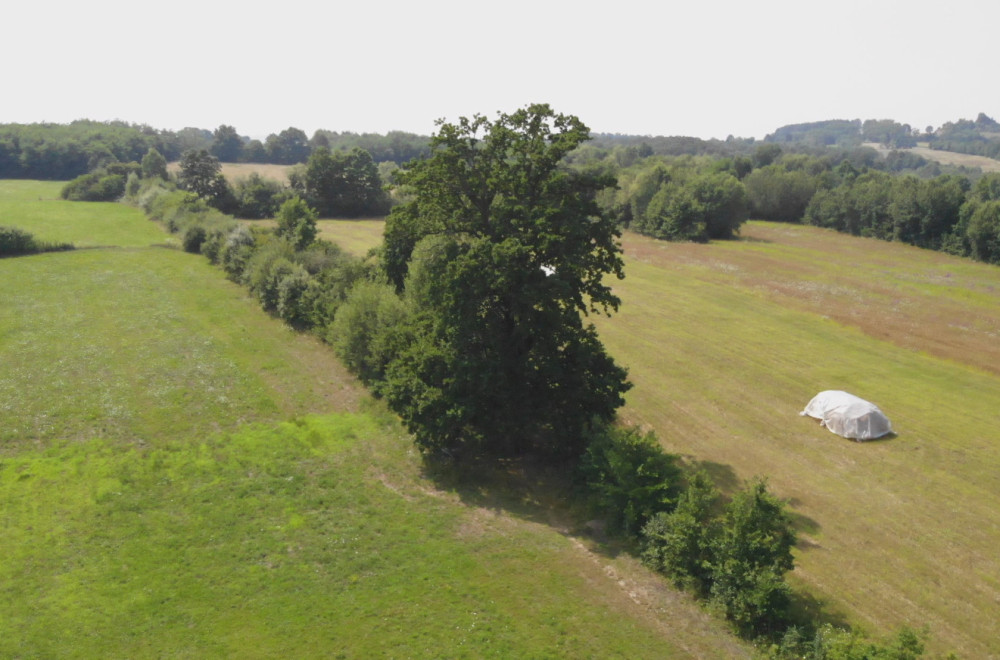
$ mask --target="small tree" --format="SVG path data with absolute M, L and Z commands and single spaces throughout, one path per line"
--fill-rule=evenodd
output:
M 707 474 L 700 470 L 691 476 L 687 487 L 678 500 L 676 508 L 672 512 L 659 514 L 652 518 L 642 531 L 644 542 L 643 560 L 649 566 L 672 577 L 680 585 L 693 589 L 702 595 L 706 595 L 710 585 L 712 558 L 712 545 L 717 525 L 712 519 L 719 494 Z
M 745 636 L 770 634 L 780 629 L 786 620 L 790 603 L 790 589 L 782 576 L 794 566 L 791 550 L 796 541 L 784 504 L 767 491 L 766 480 L 757 480 L 736 495 L 726 509 L 719 534 L 713 543 L 712 580 L 711 592 L 713 599 L 720 604 L 739 632 Z
M 213 140 L 210 150 L 213 155 L 221 161 L 229 163 L 238 162 L 241 158 L 244 145 L 243 141 L 234 127 L 226 125 L 220 125 L 213 133 Z
M 605 517 L 611 529 L 636 536 L 650 518 L 673 508 L 680 479 L 680 470 L 676 464 L 676 457 L 665 453 L 652 432 L 643 434 L 634 429 L 609 427 L 593 430 L 589 443 L 580 461 L 580 473 L 595 509 Z
M 278 224 L 276 233 L 288 241 L 298 250 L 303 249 L 315 240 L 317 233 L 316 214 L 300 197 L 293 197 L 285 202 L 279 209 L 277 217 Z
M 167 166 L 167 162 L 164 156 L 154 148 L 150 147 L 146 154 L 142 157 L 141 168 L 143 178 L 160 178 L 166 180 L 168 176 Z
M 218 160 L 205 149 L 185 152 L 181 158 L 179 182 L 182 189 L 193 192 L 207 201 L 211 206 L 224 212 L 231 211 L 235 205 L 235 198 L 225 178 L 221 172 L 221 166 Z

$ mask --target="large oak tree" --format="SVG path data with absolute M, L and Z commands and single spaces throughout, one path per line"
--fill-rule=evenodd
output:
M 597 193 L 616 183 L 613 177 L 571 170 L 563 158 L 589 137 L 589 130 L 577 117 L 554 113 L 547 105 L 532 105 L 492 121 L 480 115 L 440 124 L 431 144 L 431 155 L 408 166 L 398 177 L 413 200 L 392 210 L 386 225 L 384 263 L 391 282 L 410 299 L 416 311 L 408 328 L 407 348 L 390 364 L 381 390 L 425 450 L 461 456 L 516 456 L 531 453 L 557 458 L 578 455 L 584 446 L 583 436 L 594 420 L 611 420 L 629 386 L 625 371 L 606 353 L 592 324 L 583 324 L 587 313 L 616 311 L 619 303 L 605 276 L 624 277 L 618 229 L 594 202 Z

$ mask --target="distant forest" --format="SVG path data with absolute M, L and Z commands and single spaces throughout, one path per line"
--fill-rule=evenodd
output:
M 907 243 L 1000 264 L 1000 174 L 932 162 L 906 149 L 918 145 L 991 157 L 1000 156 L 1000 123 L 980 112 L 978 118 L 918 129 L 890 120 L 832 120 L 783 126 L 762 140 L 732 137 L 708 140 L 691 137 L 597 134 L 566 157 L 568 167 L 616 178 L 619 186 L 600 195 L 601 207 L 623 227 L 666 240 L 702 241 L 731 238 L 748 218 L 812 224 L 864 236 Z M 0 178 L 73 179 L 64 191 L 65 198 L 97 201 L 121 198 L 129 181 L 147 167 L 166 167 L 157 161 L 181 161 L 183 167 L 176 184 L 203 197 L 215 209 L 244 218 L 270 217 L 290 197 L 299 196 L 324 218 L 382 215 L 407 195 L 396 183 L 395 169 L 429 154 L 430 137 L 396 131 L 384 135 L 318 130 L 310 137 L 293 126 L 260 141 L 241 136 L 233 126 L 221 125 L 213 131 L 191 127 L 175 132 L 121 122 L 78 121 L 69 124 L 0 124 Z M 256 176 L 230 184 L 219 174 L 219 162 L 244 162 L 295 165 L 287 185 Z
M 151 147 L 170 161 L 178 161 L 185 152 L 205 150 L 221 162 L 290 164 L 305 163 L 316 149 L 324 147 L 333 152 L 359 148 L 368 152 L 375 163 L 393 162 L 399 165 L 429 153 L 429 136 L 397 131 L 382 134 L 341 132 L 319 129 L 311 137 L 294 126 L 270 135 L 263 141 L 240 135 L 235 127 L 224 124 L 213 130 L 189 127 L 178 131 L 160 130 L 149 126 L 118 121 L 104 122 L 80 119 L 69 124 L 0 124 L 0 178 L 27 178 L 49 180 L 68 180 L 114 163 L 139 162 Z M 642 158 L 653 156 L 750 156 L 762 142 L 782 145 L 783 151 L 813 152 L 830 148 L 855 149 L 866 143 L 876 143 L 892 149 L 905 149 L 921 143 L 935 149 L 1000 158 L 1000 123 L 980 112 L 976 120 L 959 120 L 942 126 L 919 129 L 890 120 L 831 120 L 782 126 L 760 141 L 750 138 L 704 139 L 682 136 L 643 136 L 593 133 L 588 149 L 617 150 L 620 164 L 627 167 Z
M 310 138 L 302 130 L 292 127 L 268 136 L 263 142 L 240 136 L 232 126 L 223 125 L 214 130 L 187 128 L 175 132 L 118 121 L 106 122 L 80 120 L 67 124 L 0 124 L 0 178 L 25 178 L 47 180 L 68 180 L 115 163 L 139 162 L 150 148 L 154 149 L 170 161 L 178 161 L 185 152 L 205 150 L 222 162 L 236 162 L 286 164 L 304 163 L 316 148 L 325 147 L 333 151 L 360 148 L 368 152 L 376 163 L 385 162 L 403 163 L 428 152 L 429 137 L 397 131 L 383 135 L 319 130 Z

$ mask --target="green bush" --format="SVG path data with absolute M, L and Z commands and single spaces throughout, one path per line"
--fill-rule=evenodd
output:
M 237 202 L 236 216 L 241 218 L 252 219 L 274 218 L 281 205 L 285 200 L 288 193 L 279 182 L 265 178 L 257 173 L 253 173 L 247 178 L 236 181 L 233 191 Z
M 308 328 L 314 324 L 313 304 L 318 294 L 318 284 L 303 267 L 297 264 L 292 264 L 292 269 L 279 280 L 277 290 L 278 297 L 277 304 L 277 312 L 280 318 L 294 327 L 302 329 Z
M 756 480 L 746 489 L 737 493 L 726 509 L 718 534 L 712 544 L 711 595 L 740 634 L 748 637 L 770 635 L 784 628 L 788 619 L 791 591 L 783 576 L 794 567 L 791 549 L 795 544 L 796 538 L 783 503 L 767 491 L 765 480 Z
M 300 197 L 293 197 L 285 202 L 279 209 L 277 217 L 277 234 L 286 239 L 299 250 L 306 248 L 317 236 L 316 214 Z
M 235 225 L 227 234 L 219 255 L 219 260 L 230 279 L 237 281 L 241 281 L 248 263 L 253 252 L 256 240 L 250 229 L 243 225 Z
M 11 227 L 0 227 L 0 256 L 11 256 L 27 254 L 31 254 L 38 251 L 36 242 L 30 233 L 20 229 Z
M 678 584 L 706 596 L 710 583 L 712 549 L 711 545 L 718 525 L 713 521 L 714 511 L 719 494 L 705 473 L 700 471 L 691 475 L 687 488 L 680 496 L 676 508 L 671 512 L 662 512 L 651 518 L 642 530 L 643 546 L 642 559 L 648 566 L 669 576 Z
M 389 285 L 370 282 L 359 282 L 352 288 L 337 312 L 326 338 L 346 365 L 366 383 L 371 384 L 384 380 L 388 364 L 397 356 L 396 341 L 409 314 L 408 307 Z
M 201 248 L 207 236 L 205 228 L 201 225 L 191 225 L 185 231 L 182 240 L 183 249 L 187 252 L 196 254 L 201 252 Z
M 0 226 L 0 257 L 4 257 L 34 254 L 42 252 L 70 250 L 74 248 L 71 244 L 63 244 L 38 241 L 29 232 L 13 227 L 6 227 Z
M 76 178 L 66 184 L 61 191 L 61 198 L 72 201 L 115 201 L 125 196 L 126 178 L 123 174 L 108 174 L 102 170 L 86 174 Z
M 599 426 L 590 435 L 587 446 L 578 466 L 579 474 L 594 509 L 606 518 L 609 530 L 636 536 L 651 517 L 674 508 L 681 472 L 676 462 L 676 457 L 665 453 L 652 432 L 643 435 L 637 429 Z
M 905 626 L 892 637 L 882 642 L 872 642 L 857 632 L 836 628 L 828 623 L 817 629 L 814 635 L 807 635 L 797 628 L 790 628 L 778 642 L 766 650 L 766 659 L 775 660 L 916 660 L 924 656 L 925 649 L 923 639 L 927 632 L 919 632 Z

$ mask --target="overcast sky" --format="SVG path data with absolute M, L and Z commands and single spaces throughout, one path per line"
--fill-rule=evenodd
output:
M 262 138 L 293 125 L 310 135 L 317 129 L 384 133 L 392 129 L 431 134 L 436 119 L 509 111 L 532 102 L 549 102 L 557 111 L 577 115 L 594 131 L 631 134 L 760 137 L 785 124 L 832 119 L 889 118 L 921 128 L 984 113 L 1000 120 L 997 35 L 1000 28 L 1000 4 L 994 0 L 907 1 L 711 0 L 621 0 L 599 3 L 505 0 L 489 3 L 443 0 L 232 3 L 214 0 L 155 2 L 33 0 L 8 3 L 2 13 L 0 123 L 116 119 L 167 129 L 232 125 L 242 134 Z

